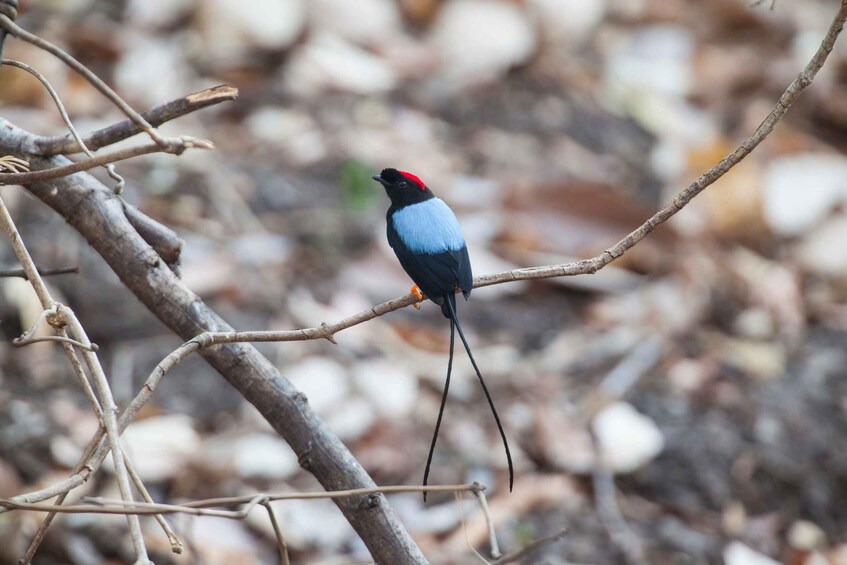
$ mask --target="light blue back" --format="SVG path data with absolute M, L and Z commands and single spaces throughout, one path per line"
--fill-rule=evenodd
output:
M 452 210 L 441 200 L 437 198 L 433 198 L 401 208 L 392 215 L 394 226 L 400 239 L 414 254 L 434 254 L 449 251 L 457 251 L 466 245 L 459 224 Z

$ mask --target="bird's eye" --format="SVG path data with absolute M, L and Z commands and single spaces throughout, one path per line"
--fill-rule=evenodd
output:
M 402 181 L 398 182 L 398 187 L 402 188 L 406 188 L 408 186 L 408 182 L 406 181 Z

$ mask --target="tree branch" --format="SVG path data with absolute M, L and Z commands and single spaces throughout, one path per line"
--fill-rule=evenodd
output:
M 524 268 L 473 278 L 473 289 L 515 281 L 534 280 L 595 273 L 624 254 L 687 205 L 701 192 L 719 179 L 742 160 L 767 137 L 805 88 L 809 86 L 831 52 L 847 18 L 847 0 L 842 0 L 841 6 L 820 46 L 810 61 L 783 93 L 771 111 L 757 129 L 734 150 L 692 183 L 641 225 L 611 247 L 594 257 L 571 263 Z M 153 372 L 168 370 L 192 353 L 208 346 L 226 343 L 296 341 L 326 339 L 334 343 L 334 335 L 338 332 L 418 302 L 418 298 L 412 293 L 380 304 L 334 323 L 294 330 L 270 331 L 246 331 L 208 332 L 195 336 L 163 360 Z
M 236 100 L 238 96 L 238 89 L 228 85 L 220 85 L 179 98 L 151 109 L 140 115 L 154 127 L 197 110 L 226 101 Z M 82 136 L 86 146 L 93 151 L 126 139 L 142 132 L 142 128 L 128 119 Z M 39 137 L 34 140 L 39 155 L 48 156 L 80 152 L 82 149 L 70 134 L 61 136 Z
M 210 309 L 167 268 L 157 254 L 138 234 L 126 218 L 120 199 L 90 175 L 77 173 L 71 176 L 27 185 L 28 190 L 56 211 L 88 241 L 118 275 L 122 281 L 154 314 L 183 339 L 188 339 L 206 331 L 231 331 L 231 327 Z M 342 443 L 312 411 L 306 398 L 266 359 L 252 346 L 240 344 L 204 349 L 203 355 L 268 421 L 289 443 L 304 468 L 310 471 L 327 491 L 374 487 L 374 483 Z M 336 503 L 378 562 L 405 563 L 425 563 L 425 559 L 382 494 L 336 499 Z M 25 153 L 25 148 L 33 148 L 33 136 L 4 120 L 0 128 L 0 150 L 29 159 L 35 169 L 66 166 L 68 159 L 59 156 L 46 159 Z M 85 480 L 84 470 L 66 480 L 69 484 L 78 484 Z M 123 413 L 118 425 L 122 428 L 125 421 Z
M 60 178 L 96 167 L 151 153 L 162 152 L 178 155 L 189 148 L 210 149 L 214 147 L 210 141 L 185 136 L 177 138 L 163 140 L 168 144 L 164 147 L 159 143 L 153 142 L 143 145 L 114 151 L 77 162 L 72 162 L 59 166 L 48 167 L 43 169 L 34 168 L 31 172 L 13 173 L 0 173 L 0 185 L 18 184 L 23 185 Z

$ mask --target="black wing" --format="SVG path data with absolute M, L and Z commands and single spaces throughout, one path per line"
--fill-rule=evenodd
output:
M 450 251 L 434 254 L 413 254 L 399 237 L 389 216 L 387 223 L 387 232 L 388 240 L 403 268 L 423 293 L 435 302 L 440 304 L 444 295 L 454 292 L 457 287 L 461 289 L 466 296 L 470 293 L 472 285 L 472 276 L 471 267 L 467 250 L 464 246 L 456 251 Z

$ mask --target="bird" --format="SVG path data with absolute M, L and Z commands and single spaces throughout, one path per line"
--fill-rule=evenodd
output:
M 450 322 L 450 336 L 447 372 L 438 415 L 424 472 L 423 485 L 427 486 L 432 459 L 437 440 L 448 395 L 453 363 L 455 334 L 457 330 L 489 405 L 503 443 L 509 469 L 509 491 L 513 490 L 514 474 L 511 453 L 505 432 L 491 396 L 465 337 L 457 315 L 456 292 L 461 291 L 466 301 L 470 296 L 473 285 L 472 269 L 466 243 L 456 216 L 444 201 L 436 197 L 423 181 L 414 174 L 392 168 L 386 168 L 372 178 L 383 186 L 391 203 L 386 215 L 388 242 L 404 270 L 415 283 L 410 292 L 423 300 L 422 293 L 441 308 L 442 313 Z M 423 495 L 426 501 L 426 490 Z

